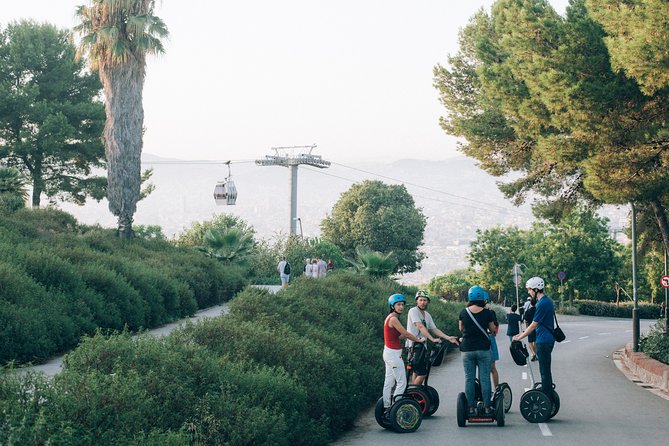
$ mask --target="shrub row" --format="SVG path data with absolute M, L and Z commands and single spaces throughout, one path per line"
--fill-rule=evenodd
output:
M 21 210 L 10 216 L 0 217 L 0 347 L 0 363 L 39 361 L 74 347 L 83 334 L 92 334 L 97 328 L 121 330 L 126 326 L 133 331 L 157 326 L 194 313 L 197 309 L 211 306 L 228 300 L 245 285 L 244 272 L 236 267 L 226 267 L 196 251 L 175 247 L 166 241 L 137 239 L 131 241 L 118 239 L 112 230 L 79 226 L 70 215 L 60 211 L 48 210 Z
M 617 305 L 614 303 L 603 302 L 588 300 L 577 300 L 574 302 L 577 307 L 580 314 L 584 315 L 604 317 L 631 318 L 632 316 L 633 303 L 621 303 Z M 638 303 L 639 317 L 643 319 L 655 319 L 659 316 L 660 309 L 659 305 L 644 303 Z
M 665 319 L 660 319 L 646 336 L 642 336 L 640 340 L 640 348 L 642 352 L 655 359 L 666 364 L 669 364 L 669 335 L 665 331 Z
M 25 377 L 20 385 L 14 378 L 0 381 L 0 436 L 15 439 L 13 444 L 124 445 L 156 444 L 303 445 L 327 444 L 351 426 L 360 411 L 365 410 L 381 395 L 384 372 L 382 357 L 383 339 L 383 321 L 388 312 L 387 297 L 394 292 L 412 293 L 389 280 L 376 281 L 344 271 L 337 271 L 320 280 L 298 279 L 289 288 L 274 295 L 248 287 L 231 301 L 229 314 L 180 329 L 165 337 L 132 339 L 127 333 L 109 336 L 100 334 L 88 339 L 66 358 L 64 369 L 51 384 L 42 382 L 35 376 Z M 454 334 L 461 305 L 432 302 L 430 309 L 438 325 L 448 334 Z

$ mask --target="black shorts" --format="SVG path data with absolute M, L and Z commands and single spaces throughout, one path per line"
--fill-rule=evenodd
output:
M 533 331 L 527 336 L 528 342 L 536 342 L 536 331 L 537 330 Z
M 411 361 L 410 361 L 413 373 L 419 376 L 423 376 L 427 374 L 428 368 L 428 352 L 425 347 L 424 343 L 414 343 L 411 350 Z

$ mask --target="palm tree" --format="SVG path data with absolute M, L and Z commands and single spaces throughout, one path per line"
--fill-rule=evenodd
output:
M 197 248 L 210 256 L 227 263 L 233 263 L 244 264 L 252 254 L 254 246 L 253 233 L 237 228 L 227 228 L 223 229 L 211 229 L 206 232 L 203 238 L 203 245 Z
M 365 247 L 358 246 L 356 249 L 356 260 L 346 258 L 346 261 L 350 263 L 358 273 L 367 275 L 378 278 L 390 276 L 398 263 L 393 258 L 393 252 L 386 254 L 371 250 Z
M 9 194 L 18 196 L 24 201 L 28 199 L 28 192 L 26 187 L 27 183 L 26 178 L 15 168 L 2 166 L 4 167 L 0 167 L 0 194 Z
M 73 29 L 81 36 L 78 52 L 79 57 L 88 56 L 90 68 L 98 71 L 105 97 L 106 122 L 103 137 L 108 165 L 108 178 L 107 193 L 110 211 L 118 218 L 118 232 L 120 237 L 129 238 L 133 237 L 132 224 L 137 202 L 140 197 L 141 177 L 140 159 L 143 142 L 143 124 L 144 116 L 142 97 L 146 68 L 146 55 L 164 53 L 161 39 L 168 35 L 167 28 L 161 19 L 153 15 L 155 0 L 90 0 L 90 4 L 78 6 L 76 14 L 81 23 Z
M 0 168 L 0 212 L 13 212 L 24 207 L 29 195 L 26 187 L 27 181 L 18 169 L 4 166 Z

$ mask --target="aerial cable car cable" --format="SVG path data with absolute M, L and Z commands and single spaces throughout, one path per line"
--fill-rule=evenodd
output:
M 488 206 L 495 206 L 492 208 L 485 208 L 464 203 L 457 203 L 437 198 L 411 194 L 415 197 L 453 205 L 466 207 L 489 212 L 506 212 L 528 217 L 533 217 L 532 215 L 521 211 L 505 208 L 501 206 L 470 199 L 434 189 L 406 182 L 402 180 L 393 178 L 354 168 L 350 168 L 354 170 L 359 170 L 365 173 L 382 177 L 403 184 L 407 184 L 411 186 L 420 187 L 434 192 L 441 193 L 467 201 L 482 204 Z M 312 171 L 316 173 L 333 177 L 354 183 L 358 182 L 360 180 L 354 180 L 319 170 L 306 168 L 306 170 Z
M 399 182 L 416 187 L 443 194 L 456 198 L 461 199 L 488 206 L 496 207 L 502 209 L 506 211 L 515 212 L 511 210 L 502 206 L 496 205 L 492 203 L 485 202 L 473 199 L 460 196 L 450 193 L 425 186 L 394 178 L 361 169 L 350 166 L 345 165 L 340 163 L 332 162 L 332 163 L 349 169 L 354 170 Z

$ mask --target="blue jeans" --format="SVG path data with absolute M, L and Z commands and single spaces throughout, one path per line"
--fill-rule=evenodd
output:
M 469 406 L 474 406 L 475 402 L 475 382 L 478 366 L 478 373 L 481 389 L 484 407 L 491 407 L 491 352 L 489 348 L 488 350 L 482 350 L 462 352 L 463 363 L 465 374 L 465 392 Z
M 537 355 L 541 377 L 542 389 L 552 402 L 552 384 L 551 359 L 552 351 L 554 347 L 554 343 L 537 343 L 536 345 Z

